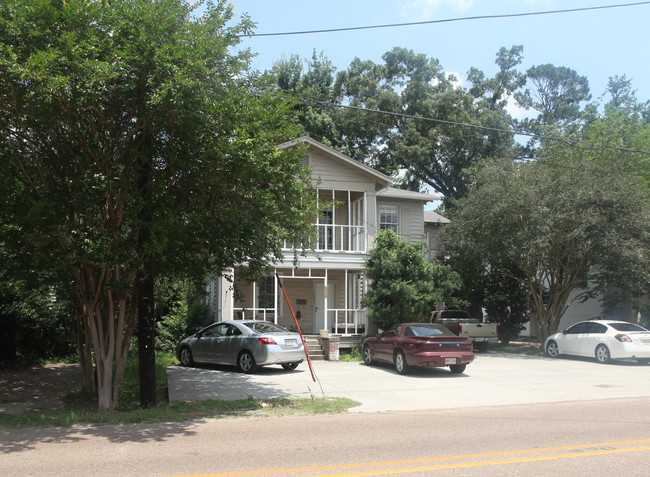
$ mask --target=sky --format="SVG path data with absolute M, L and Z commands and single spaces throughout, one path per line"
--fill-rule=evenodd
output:
M 243 38 L 241 45 L 257 54 L 252 63 L 252 68 L 258 70 L 270 69 L 278 59 L 296 54 L 305 59 L 310 59 L 314 51 L 324 54 L 339 71 L 346 69 L 354 58 L 382 63 L 381 56 L 394 47 L 401 47 L 438 59 L 445 71 L 456 74 L 463 82 L 470 67 L 477 67 L 490 78 L 498 71 L 494 62 L 499 48 L 523 45 L 523 62 L 519 68 L 522 72 L 532 66 L 548 63 L 573 69 L 579 74 L 588 78 L 593 101 L 603 95 L 610 77 L 626 75 L 641 101 L 650 100 L 650 3 L 642 5 L 591 11 L 510 18 L 470 20 L 413 26 L 329 33 Z M 428 21 L 480 16 L 514 14 L 636 3 L 632 0 L 326 0 L 230 0 L 237 14 L 247 13 L 256 24 L 255 33 L 276 33 Z

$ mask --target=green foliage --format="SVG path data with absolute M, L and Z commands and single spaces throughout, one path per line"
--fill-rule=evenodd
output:
M 77 309 L 85 311 L 86 336 L 92 337 L 97 359 L 116 360 L 115 372 L 120 374 L 131 336 L 139 276 L 166 274 L 199 280 L 245 261 L 254 272 L 263 269 L 271 259 L 281 257 L 283 242 L 306 243 L 312 233 L 311 220 L 316 214 L 309 173 L 300 163 L 303 152 L 299 147 L 280 151 L 277 146 L 297 134 L 291 120 L 293 102 L 264 89 L 264 84 L 248 72 L 250 51 L 235 49 L 240 37 L 250 32 L 253 24 L 245 17 L 236 24 L 231 4 L 223 0 L 191 3 L 181 0 L 87 2 L 83 0 L 33 2 L 28 8 L 23 0 L 0 1 L 0 224 L 0 242 L 14 255 L 16 268 L 23 275 L 47 277 L 51 283 L 61 284 Z M 120 379 L 98 379 L 104 406 L 111 406 L 109 383 L 119 383 Z M 119 329 L 112 343 L 113 334 L 100 338 L 105 329 Z M 110 363 L 103 363 L 102 370 L 112 370 Z
M 525 276 L 515 265 L 492 263 L 484 276 L 484 307 L 488 321 L 497 323 L 499 332 L 499 340 L 506 345 L 513 339 L 519 336 L 526 323 L 530 321 L 530 314 L 528 308 L 528 294 L 525 282 Z
M 50 287 L 44 286 L 28 289 L 25 284 L 12 280 L 5 275 L 0 285 L 0 361 L 5 363 L 14 361 L 35 362 L 69 358 L 75 354 L 75 331 L 74 316 L 69 303 L 58 299 Z
M 527 289 L 533 319 L 538 322 L 541 339 L 556 331 L 560 319 L 570 303 L 569 299 L 586 298 L 609 286 L 619 286 L 645 295 L 650 288 L 650 259 L 645 252 L 650 245 L 650 207 L 647 190 L 634 175 L 620 174 L 597 161 L 597 156 L 585 161 L 579 150 L 557 144 L 545 150 L 548 159 L 528 164 L 497 163 L 482 170 L 477 179 L 477 186 L 468 197 L 458 202 L 458 211 L 445 231 L 449 253 L 453 255 L 480 257 L 483 264 L 511 263 L 524 274 L 519 279 Z
M 565 67 L 557 67 L 551 64 L 544 64 L 529 68 L 526 74 L 527 80 L 533 89 L 527 89 L 523 92 L 515 95 L 518 103 L 527 109 L 531 108 L 539 112 L 540 116 L 535 122 L 545 125 L 549 125 L 576 120 L 580 115 L 580 104 L 587 101 L 591 98 L 587 77 L 580 76 L 572 69 Z
M 422 253 L 422 244 L 409 244 L 391 230 L 384 230 L 375 238 L 375 245 L 366 264 L 366 273 L 372 284 L 362 303 L 368 308 L 368 316 L 375 321 L 380 328 L 384 329 L 395 323 L 414 321 L 422 321 L 424 316 L 435 306 L 436 302 L 444 300 L 458 285 L 458 276 L 447 267 L 439 265 L 434 267 L 431 263 L 426 261 Z

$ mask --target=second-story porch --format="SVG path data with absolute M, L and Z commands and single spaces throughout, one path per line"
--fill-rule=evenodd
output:
M 319 206 L 319 215 L 314 224 L 317 230 L 316 237 L 313 243 L 305 245 L 304 249 L 311 250 L 317 253 L 325 252 L 340 253 L 365 254 L 368 247 L 368 204 L 367 195 L 364 191 L 316 189 L 317 199 Z M 283 249 L 291 252 L 296 246 L 285 242 Z

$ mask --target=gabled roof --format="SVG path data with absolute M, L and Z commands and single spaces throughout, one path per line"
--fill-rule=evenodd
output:
M 304 143 L 308 144 L 312 147 L 319 149 L 339 160 L 374 177 L 375 179 L 385 183 L 388 188 L 392 183 L 392 179 L 388 176 L 345 155 L 311 138 L 307 136 L 304 136 L 277 146 L 281 149 L 289 148 L 298 144 L 299 143 Z
M 427 223 L 450 223 L 449 219 L 435 212 L 431 211 L 426 211 L 425 209 L 424 214 L 424 222 Z

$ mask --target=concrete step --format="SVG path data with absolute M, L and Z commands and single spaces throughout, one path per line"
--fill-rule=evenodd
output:
M 305 336 L 305 343 L 306 343 L 310 359 L 314 361 L 323 360 L 326 358 L 320 344 L 318 337 Z

